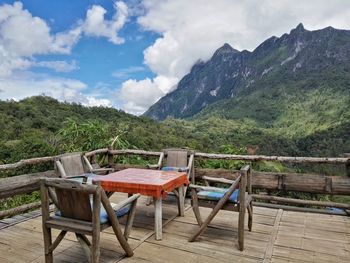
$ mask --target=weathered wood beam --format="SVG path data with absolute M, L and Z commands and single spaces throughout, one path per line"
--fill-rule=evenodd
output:
M 277 156 L 255 155 L 241 155 L 221 154 L 217 154 L 196 152 L 195 157 L 206 159 L 233 160 L 258 161 L 275 161 L 279 162 L 302 163 L 318 163 L 341 164 L 349 164 L 350 160 L 350 157 L 295 157 Z M 104 148 L 100 149 L 97 149 L 93 151 L 85 153 L 88 157 L 98 154 L 107 153 L 114 155 L 128 155 L 155 156 L 160 156 L 161 152 L 156 151 L 134 150 L 127 149 L 125 150 L 108 150 L 108 148 Z M 52 161 L 58 156 L 49 156 L 47 157 L 41 157 L 22 160 L 18 162 L 10 164 L 4 164 L 0 165 L 0 171 L 7 170 L 15 169 L 21 167 L 25 165 L 43 163 Z
M 54 170 L 49 171 L 36 173 L 21 175 L 10 177 L 0 179 L 0 199 L 14 196 L 20 194 L 30 193 L 34 191 L 39 190 L 40 186 L 39 185 L 39 180 L 41 177 L 45 177 L 52 178 L 57 176 Z
M 289 198 L 273 196 L 261 195 L 253 194 L 252 196 L 254 200 L 258 200 L 273 201 L 279 203 L 287 204 L 315 206 L 328 207 L 332 207 L 350 210 L 350 204 L 331 202 L 322 201 L 306 200 Z
M 108 148 L 101 148 L 103 149 L 99 149 L 88 152 L 85 153 L 85 156 L 90 157 L 94 155 L 101 154 L 109 153 L 108 152 Z
M 277 209 L 282 209 L 288 211 L 292 211 L 305 212 L 322 214 L 341 215 L 346 216 L 349 214 L 345 211 L 336 211 L 324 209 L 309 208 L 303 207 L 299 207 L 286 205 L 276 204 L 265 203 L 257 202 L 253 202 L 253 204 L 254 206 L 270 208 Z
M 280 162 L 303 163 L 325 163 L 342 164 L 346 164 L 350 158 L 346 157 L 299 157 L 277 156 L 255 155 L 241 155 L 223 154 L 203 153 L 199 152 L 195 152 L 195 157 L 206 159 L 234 160 L 257 161 L 276 161 Z M 154 151 L 134 150 L 127 149 L 125 150 L 113 150 L 109 152 L 112 154 L 119 155 L 129 154 L 147 156 L 160 156 L 161 152 Z
M 39 163 L 52 162 L 55 158 L 57 156 L 50 156 L 48 157 L 42 157 L 27 159 L 18 161 L 18 162 L 10 164 L 4 164 L 0 165 L 0 171 L 9 170 L 15 169 L 26 165 L 41 164 Z
M 155 156 L 159 157 L 162 152 L 152 151 L 138 150 L 134 150 L 127 149 L 123 150 L 110 150 L 109 153 L 115 155 L 126 155 L 130 154 L 133 155 L 150 156 Z
M 350 195 L 350 178 L 338 176 L 329 176 L 313 174 L 299 173 L 288 173 L 262 172 L 252 171 L 252 188 L 255 189 L 276 190 L 280 190 L 301 192 L 323 194 L 327 194 Z M 195 168 L 195 174 L 196 180 L 201 180 L 204 176 L 215 178 L 224 178 L 230 180 L 235 180 L 239 175 L 239 170 L 215 169 L 211 169 Z M 140 165 L 116 164 L 112 167 L 117 171 L 129 168 L 146 168 Z
M 194 157 L 198 157 L 208 159 L 232 160 L 258 161 L 275 161 L 279 162 L 302 163 L 324 163 L 343 164 L 347 163 L 349 158 L 335 157 L 295 157 L 277 156 L 255 155 L 242 155 L 220 154 L 216 154 L 202 153 L 196 152 Z
M 15 215 L 21 214 L 28 211 L 29 210 L 38 208 L 41 206 L 41 202 L 39 201 L 37 202 L 31 203 L 23 205 L 13 208 L 6 210 L 0 211 L 0 219 L 7 217 L 11 217 Z

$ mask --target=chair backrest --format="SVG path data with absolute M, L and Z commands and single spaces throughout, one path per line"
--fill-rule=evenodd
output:
M 189 157 L 191 153 L 191 151 L 190 150 L 182 149 L 165 149 L 164 151 L 163 149 L 165 160 L 165 165 L 163 166 L 172 167 L 188 167 Z
M 91 204 L 91 195 L 93 202 L 101 202 L 101 200 L 96 200 L 96 196 L 98 186 L 94 185 L 86 185 L 72 180 L 62 179 L 55 179 L 51 178 L 49 179 L 42 179 L 42 196 L 44 196 L 47 192 L 53 201 L 54 199 L 59 212 L 60 216 L 72 219 L 85 221 L 92 222 L 92 214 L 98 211 L 92 211 Z M 49 191 L 49 188 L 54 189 L 54 191 Z M 100 197 L 97 199 L 101 199 Z
M 62 165 L 64 169 L 66 177 L 67 176 L 72 176 L 81 175 L 85 173 L 84 165 L 83 160 L 83 154 L 80 152 L 76 153 L 70 153 L 62 155 L 57 159 Z

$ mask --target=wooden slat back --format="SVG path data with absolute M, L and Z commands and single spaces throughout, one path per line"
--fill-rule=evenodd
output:
M 98 186 L 92 185 L 86 185 L 76 181 L 64 179 L 46 178 L 42 180 L 43 189 L 48 191 L 50 188 L 55 190 L 55 197 L 60 214 L 64 217 L 73 219 L 87 221 L 92 222 L 92 214 L 93 212 L 91 206 L 90 196 L 96 196 Z M 98 201 L 101 202 L 101 200 Z
M 190 153 L 186 150 L 178 149 L 171 149 L 163 151 L 165 152 L 166 162 L 165 166 L 172 167 L 187 167 L 188 165 L 188 153 Z
M 59 160 L 63 166 L 67 176 L 71 176 L 80 175 L 84 174 L 85 170 L 84 169 L 82 158 L 82 153 L 72 153 L 74 154 L 70 154 L 62 155 L 59 159 Z
M 89 194 L 77 191 L 55 188 L 58 203 L 60 210 L 61 216 L 68 218 L 80 220 L 92 222 L 92 212 Z

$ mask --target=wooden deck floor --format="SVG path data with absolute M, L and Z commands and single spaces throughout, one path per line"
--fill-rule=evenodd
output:
M 120 262 L 124 263 L 139 262 L 283 262 L 350 262 L 350 218 L 346 217 L 286 211 L 255 207 L 254 216 L 253 232 L 246 231 L 245 240 L 246 247 L 243 253 L 237 249 L 237 227 L 238 213 L 221 211 L 214 220 L 210 228 L 194 243 L 187 242 L 188 237 L 197 227 L 193 212 L 187 204 L 185 217 L 176 217 L 176 209 L 174 204 L 163 204 L 163 241 L 155 241 L 153 229 L 154 211 L 152 206 L 146 206 L 144 197 L 138 204 L 134 227 L 129 240 L 135 254 L 130 258 L 124 258 L 123 253 L 110 228 L 102 233 L 101 240 L 101 262 Z M 43 262 L 43 244 L 41 228 L 41 219 L 35 212 L 15 218 L 21 222 L 14 223 L 14 219 L 0 220 L 0 262 L 4 263 L 11 262 L 19 263 L 24 262 Z M 87 262 L 81 248 L 73 235 L 69 234 L 66 237 L 55 251 L 54 256 L 55 262 Z M 111 198 L 116 202 L 122 196 L 118 195 Z M 202 208 L 203 213 L 209 213 L 210 209 Z

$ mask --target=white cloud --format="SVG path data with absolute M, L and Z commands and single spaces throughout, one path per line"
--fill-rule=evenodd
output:
M 86 35 L 90 36 L 101 37 L 106 37 L 111 42 L 115 44 L 119 44 L 124 43 L 124 39 L 118 36 L 118 32 L 124 25 L 127 19 L 128 15 L 128 10 L 127 5 L 123 2 L 119 1 L 114 3 L 115 13 L 112 20 L 105 20 L 104 17 L 107 11 L 102 7 L 97 5 L 93 5 L 87 12 L 86 19 L 82 25 L 82 29 Z
M 87 106 L 113 106 L 110 100 L 103 98 L 107 93 L 98 93 L 98 89 L 93 92 L 89 91 L 87 85 L 79 80 L 53 77 L 46 75 L 42 75 L 34 74 L 28 70 L 32 67 L 43 67 L 52 69 L 58 72 L 69 72 L 78 69 L 76 60 L 68 61 L 47 61 L 43 60 L 39 61 L 36 59 L 36 55 L 59 54 L 69 54 L 74 46 L 82 36 L 104 37 L 114 44 L 122 44 L 124 40 L 118 36 L 118 32 L 124 25 L 127 19 L 128 12 L 127 7 L 123 2 L 117 1 L 114 6 L 115 12 L 111 20 L 106 20 L 105 17 L 106 10 L 100 6 L 95 5 L 88 9 L 84 20 L 80 20 L 68 30 L 60 32 L 53 33 L 47 22 L 42 18 L 33 16 L 29 11 L 24 8 L 22 2 L 15 2 L 12 4 L 0 4 L 0 99 L 8 99 L 10 98 L 18 100 L 27 97 L 40 94 L 51 96 L 61 101 L 73 102 L 77 102 Z
M 79 80 L 63 78 L 53 78 L 45 77 L 29 74 L 10 79 L 6 78 L 0 79 L 0 99 L 4 100 L 10 98 L 16 100 L 18 100 L 35 95 L 44 94 L 62 101 L 81 103 L 82 105 L 89 106 L 111 106 L 112 104 L 109 100 L 97 97 L 97 94 L 86 94 L 87 85 Z
M 30 68 L 32 66 L 40 66 L 46 64 L 50 68 L 66 71 L 67 65 L 63 65 L 65 62 L 55 65 L 44 62 L 40 63 L 35 62 L 33 58 L 35 55 L 56 54 L 69 54 L 74 46 L 79 40 L 84 32 L 85 36 L 105 37 L 111 42 L 115 44 L 120 44 L 125 41 L 118 36 L 118 32 L 124 25 L 127 19 L 128 13 L 126 4 L 119 1 L 114 4 L 115 14 L 111 20 L 105 20 L 104 16 L 106 11 L 103 7 L 96 5 L 87 10 L 86 16 L 85 20 L 76 22 L 78 23 L 67 31 L 51 33 L 51 29 L 45 20 L 34 16 L 27 10 L 23 6 L 22 2 L 14 2 L 13 5 L 7 4 L 0 5 L 0 77 L 10 76 L 14 70 L 22 70 Z
M 142 66 L 133 66 L 131 67 L 119 70 L 114 71 L 112 74 L 113 77 L 120 79 L 124 79 L 129 78 L 131 74 L 144 71 L 146 69 Z
M 143 0 L 142 5 L 144 12 L 137 20 L 143 29 L 155 32 L 161 35 L 155 42 L 144 51 L 144 62 L 157 76 L 161 75 L 165 78 L 176 78 L 181 79 L 198 59 L 208 60 L 216 49 L 228 42 L 235 48 L 240 50 L 245 49 L 252 50 L 263 41 L 273 35 L 279 36 L 284 33 L 288 32 L 302 21 L 307 29 L 319 29 L 330 25 L 337 28 L 349 28 L 350 22 L 350 1 L 344 0 L 336 0 L 331 3 L 326 0 L 249 0 L 245 1 L 221 0 L 212 1 L 194 0 L 179 0 L 175 1 L 167 0 Z M 135 109 L 146 108 L 151 105 L 150 101 L 147 107 L 144 101 L 141 107 L 138 103 L 138 98 L 130 97 L 126 105 L 135 105 Z M 149 81 L 140 81 L 134 83 L 139 89 L 139 93 L 148 92 L 148 89 L 142 89 L 141 83 L 149 87 Z M 173 85 L 170 81 L 168 86 L 163 88 L 167 93 Z M 130 82 L 128 88 L 134 90 Z M 156 81 L 150 81 L 156 86 Z M 124 86 L 124 92 L 128 89 Z
M 68 72 L 76 70 L 79 68 L 76 61 L 74 60 L 70 61 L 72 62 L 62 61 L 42 61 L 33 63 L 33 66 L 38 67 L 43 67 L 52 69 L 56 71 L 57 72 Z
M 130 79 L 124 82 L 120 91 L 120 97 L 126 102 L 123 106 L 123 109 L 128 112 L 138 115 L 142 114 L 148 107 L 154 103 L 161 97 L 165 95 L 167 90 L 168 90 L 168 86 L 173 86 L 177 83 L 178 79 L 174 78 L 173 79 L 166 77 L 162 76 L 158 76 L 152 80 L 148 78 L 140 81 Z
M 50 28 L 44 20 L 38 17 L 34 17 L 31 13 L 23 8 L 23 4 L 20 2 L 16 2 L 12 5 L 5 4 L 0 7 L 0 76 L 10 76 L 13 70 L 20 69 L 20 70 L 27 69 L 33 65 L 33 56 L 38 54 L 63 53 L 69 53 L 73 45 L 78 41 L 80 33 L 78 35 L 77 29 L 73 29 L 67 32 L 60 32 L 55 35 L 50 33 Z

